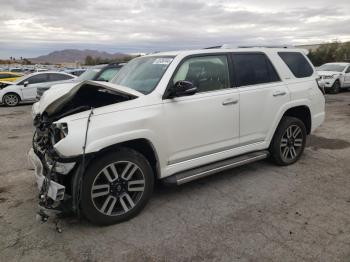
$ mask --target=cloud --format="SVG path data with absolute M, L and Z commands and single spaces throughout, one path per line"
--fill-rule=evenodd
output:
M 18 55 L 27 56 L 41 54 L 45 51 L 68 47 L 81 48 L 89 47 L 115 51 L 130 50 L 130 52 L 139 51 L 148 51 L 203 47 L 224 43 L 241 44 L 277 44 L 314 43 L 323 42 L 335 39 L 350 40 L 350 31 L 348 25 L 350 21 L 350 14 L 345 11 L 350 10 L 350 2 L 341 0 L 331 6 L 328 1 L 297 0 L 286 2 L 274 0 L 243 0 L 234 2 L 222 0 L 215 1 L 195 0 L 191 1 L 159 0 L 142 1 L 132 0 L 66 0 L 54 1 L 24 0 L 13 0 L 2 4 L 0 14 L 0 56 L 5 57 L 12 55 Z

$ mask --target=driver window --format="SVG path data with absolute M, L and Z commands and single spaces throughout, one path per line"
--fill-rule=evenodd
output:
M 349 65 L 346 71 L 346 73 L 350 73 L 350 65 Z
M 185 80 L 193 83 L 195 87 L 197 87 L 198 92 L 205 92 L 223 89 L 230 88 L 229 80 L 229 76 L 228 63 L 226 55 L 222 55 L 214 56 L 209 56 L 188 58 L 185 62 L 184 61 L 176 73 L 173 79 L 173 85 L 178 81 Z

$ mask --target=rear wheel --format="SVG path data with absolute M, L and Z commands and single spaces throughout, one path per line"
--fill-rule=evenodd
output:
M 16 94 L 12 93 L 7 93 L 9 94 L 5 94 L 3 98 L 3 103 L 7 106 L 16 106 L 18 105 L 20 101 L 20 97 Z
M 300 119 L 292 117 L 283 117 L 276 131 L 271 144 L 270 148 L 270 152 L 273 160 L 279 165 L 289 165 L 295 163 L 300 157 L 304 150 L 307 135 L 305 125 Z
M 146 158 L 141 154 L 134 150 L 126 148 L 122 148 L 117 151 L 102 156 L 89 166 L 85 175 L 83 183 L 82 196 L 82 209 L 83 213 L 87 219 L 96 224 L 103 225 L 108 225 L 128 220 L 136 216 L 144 207 L 148 201 L 153 190 L 154 180 L 152 169 Z

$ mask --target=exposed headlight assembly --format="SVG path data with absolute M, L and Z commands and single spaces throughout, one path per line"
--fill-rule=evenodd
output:
M 64 138 L 68 135 L 68 127 L 67 123 L 55 123 L 53 127 L 53 136 L 52 136 L 54 144 L 55 144 Z

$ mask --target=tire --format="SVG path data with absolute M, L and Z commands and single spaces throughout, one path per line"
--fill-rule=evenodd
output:
M 125 148 L 121 148 L 116 151 L 105 154 L 96 159 L 88 167 L 83 179 L 81 204 L 82 212 L 89 221 L 95 224 L 104 226 L 126 221 L 136 216 L 146 205 L 152 193 L 154 185 L 154 174 L 150 165 L 146 158 L 141 154 L 133 149 Z
M 340 88 L 341 89 L 339 80 L 336 80 L 333 85 L 331 91 L 332 94 L 338 94 L 340 92 Z
M 295 163 L 299 159 L 303 152 L 305 147 L 307 134 L 306 129 L 304 123 L 300 119 L 293 117 L 286 116 L 288 117 L 283 117 L 275 133 L 272 141 L 270 147 L 270 152 L 272 160 L 277 164 L 282 166 L 289 165 Z
M 20 98 L 17 94 L 13 93 L 8 93 L 3 96 L 3 102 L 6 106 L 13 107 L 18 105 L 20 101 Z

